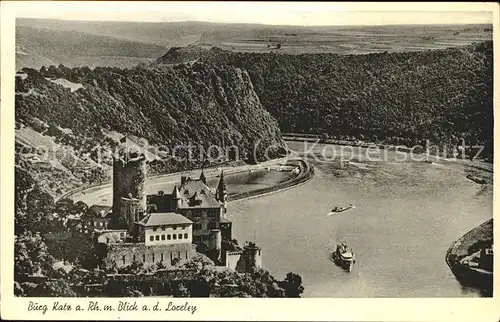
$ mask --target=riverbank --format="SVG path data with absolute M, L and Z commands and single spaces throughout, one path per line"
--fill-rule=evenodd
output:
M 457 163 L 475 169 L 493 173 L 493 164 L 480 159 L 474 159 L 474 160 L 459 158 L 448 158 L 431 154 L 420 152 L 416 149 L 412 149 L 406 146 L 400 145 L 399 146 L 384 144 L 379 144 L 370 142 L 352 141 L 332 139 L 326 139 L 322 138 L 318 135 L 298 134 L 283 133 L 283 139 L 286 141 L 305 142 L 326 144 L 347 146 L 370 149 L 371 148 L 408 153 L 422 154 L 440 161 L 451 162 Z
M 492 243 L 493 239 L 493 219 L 491 219 L 474 228 L 456 241 L 451 245 L 446 254 L 446 262 L 457 279 L 463 287 L 471 287 L 479 289 L 483 296 L 490 297 L 493 295 L 493 273 L 486 271 L 472 268 L 461 263 L 461 259 L 475 252 L 485 245 Z

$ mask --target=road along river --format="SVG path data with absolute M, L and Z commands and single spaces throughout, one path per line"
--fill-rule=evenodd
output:
M 280 280 L 290 271 L 301 274 L 305 289 L 303 297 L 447 297 L 480 296 L 476 291 L 462 288 L 456 280 L 445 262 L 445 255 L 450 244 L 472 228 L 491 218 L 493 201 L 491 191 L 466 178 L 463 165 L 439 161 L 435 164 L 418 161 L 398 161 L 395 152 L 386 152 L 383 161 L 366 161 L 366 149 L 358 149 L 352 154 L 357 159 L 339 169 L 339 161 L 323 162 L 308 158 L 315 167 L 315 176 L 309 182 L 291 189 L 247 200 L 234 201 L 229 204 L 229 217 L 233 222 L 233 234 L 241 243 L 255 239 L 263 251 L 263 266 Z M 346 239 L 356 254 L 356 263 L 351 273 L 346 273 L 335 266 L 329 258 L 337 242 Z M 102 187 L 72 196 L 75 200 L 82 200 L 89 204 L 109 203 L 111 199 L 110 187 Z M 178 175 L 150 180 L 149 194 L 170 187 L 179 181 Z M 338 155 L 342 146 L 318 145 L 312 152 L 330 159 L 333 154 Z M 328 217 L 327 213 L 335 206 L 347 206 L 351 202 L 357 208 Z M 303 149 L 304 143 L 288 142 L 290 148 L 300 153 Z

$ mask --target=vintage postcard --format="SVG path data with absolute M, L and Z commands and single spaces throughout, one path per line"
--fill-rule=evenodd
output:
M 169 320 L 436 321 L 461 320 L 500 321 L 494 250 L 494 179 L 495 110 L 498 94 L 494 81 L 499 6 L 494 3 L 460 3 L 232 2 L 105 2 L 30 2 L 1 2 L 2 49 L 1 54 L 1 216 L 2 220 L 1 313 L 2 319 L 65 320 Z

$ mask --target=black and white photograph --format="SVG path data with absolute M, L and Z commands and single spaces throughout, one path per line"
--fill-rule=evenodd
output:
M 15 58 L 13 122 L 13 215 L 1 212 L 13 228 L 13 297 L 30 299 L 28 311 L 54 310 L 38 304 L 35 298 L 118 298 L 112 310 L 131 311 L 137 298 L 493 298 L 493 166 L 494 160 L 493 11 L 481 10 L 399 11 L 336 10 L 343 3 L 259 2 L 102 2 L 91 5 L 63 2 L 52 5 L 36 1 L 19 8 L 15 18 Z M 166 310 L 194 312 L 201 308 L 182 300 L 179 305 L 164 301 Z

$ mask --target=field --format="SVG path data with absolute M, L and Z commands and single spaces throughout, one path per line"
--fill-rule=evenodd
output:
M 290 54 L 315 53 L 361 54 L 384 52 L 422 51 L 427 50 L 461 46 L 492 39 L 491 27 L 483 26 L 435 26 L 422 27 L 416 26 L 409 27 L 405 26 L 389 27 L 390 26 L 346 28 L 316 30 L 311 32 L 295 33 L 278 32 L 270 35 L 257 35 L 252 39 L 236 39 L 232 41 L 207 41 L 199 43 L 203 45 L 213 45 L 227 50 L 251 52 L 267 52 L 272 51 Z M 276 48 L 279 43 L 281 48 Z
M 225 24 L 197 22 L 142 23 L 134 22 L 85 22 L 37 19 L 17 19 L 16 24 L 16 50 L 17 68 L 29 67 L 38 68 L 45 65 L 62 63 L 67 66 L 108 66 L 124 68 L 131 68 L 141 64 L 147 64 L 167 52 L 169 48 L 193 45 L 208 47 L 214 46 L 231 51 L 265 53 L 273 52 L 291 54 L 314 53 L 363 54 L 381 52 L 422 51 L 426 50 L 460 46 L 492 39 L 492 25 L 417 25 L 395 26 L 362 26 L 354 27 L 332 26 L 326 27 L 278 26 L 243 24 Z

